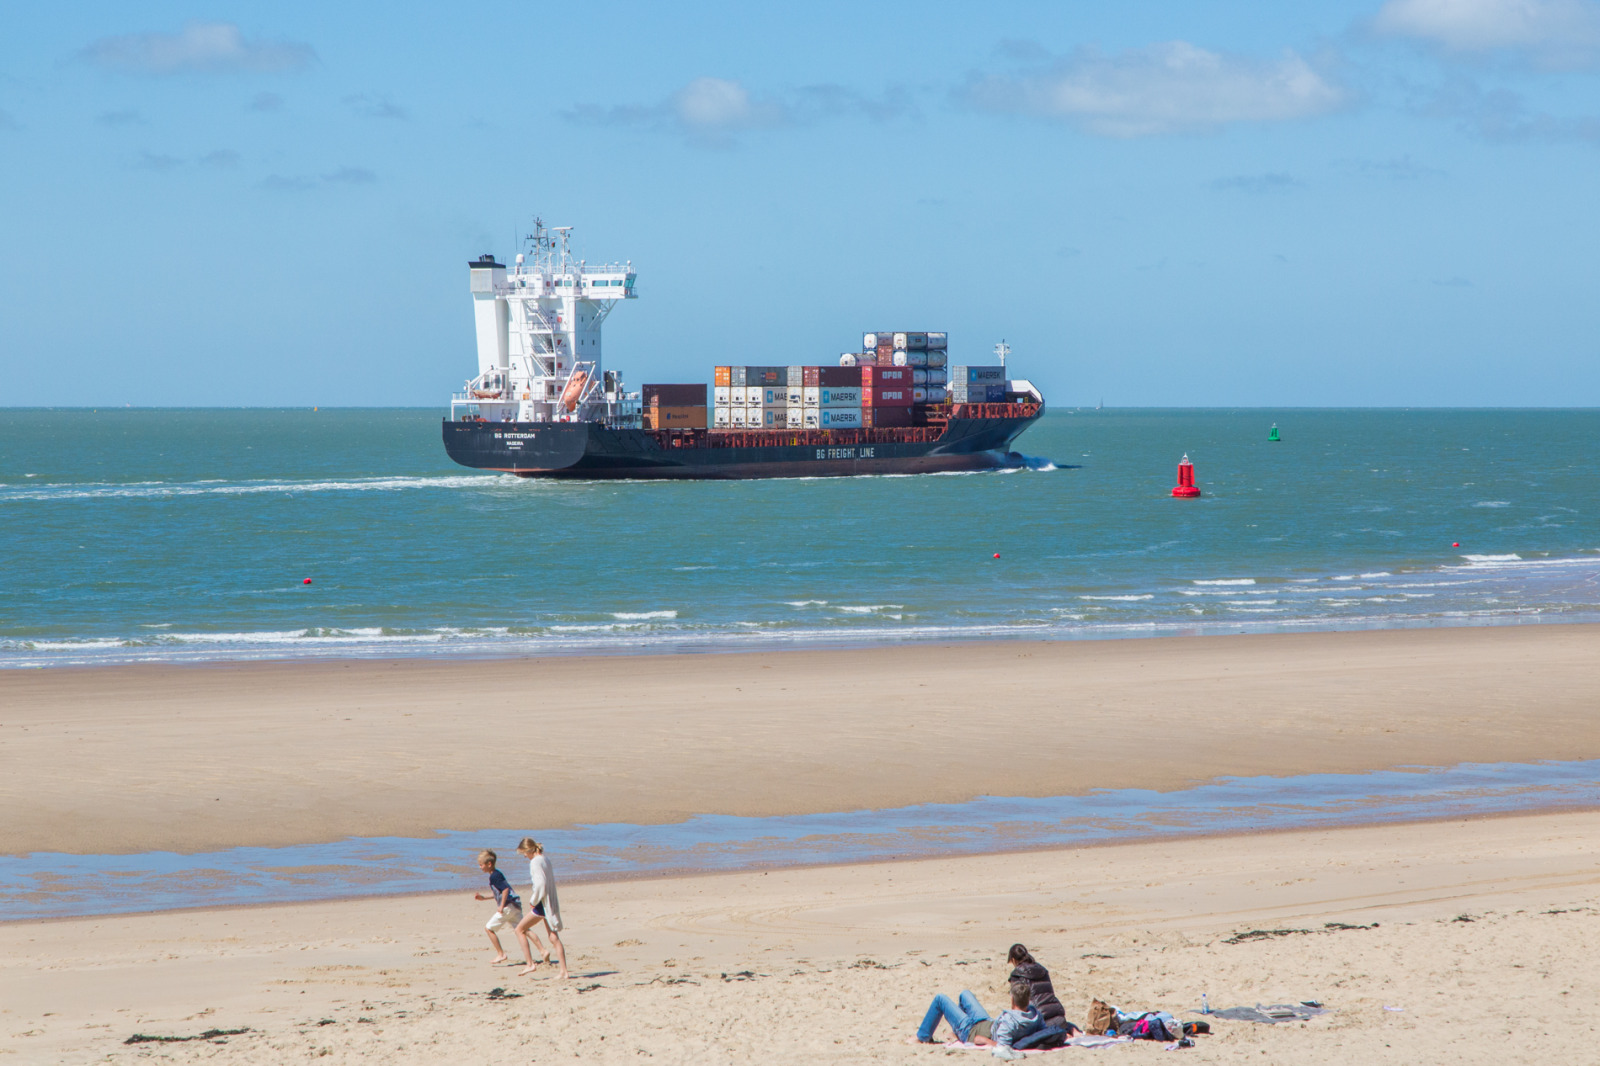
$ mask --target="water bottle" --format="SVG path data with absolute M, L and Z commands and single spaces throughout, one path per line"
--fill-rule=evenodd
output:
M 1207 994 L 1203 992 L 1200 1013 L 1203 1015 L 1209 1015 L 1210 1013 Z

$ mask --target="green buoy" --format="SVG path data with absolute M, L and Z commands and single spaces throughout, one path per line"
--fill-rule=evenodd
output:
M 1270 429 L 1268 439 L 1271 442 L 1280 442 L 1281 440 L 1278 427 L 1274 423 Z

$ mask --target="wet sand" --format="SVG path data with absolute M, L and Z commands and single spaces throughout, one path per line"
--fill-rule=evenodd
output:
M 388 1063 L 665 1062 L 991 1063 L 989 1056 L 906 1044 L 931 996 L 971 988 L 993 1010 L 1004 990 L 1003 951 L 1020 939 L 1050 968 L 1069 1017 L 1082 1022 L 1091 996 L 1126 1007 L 1191 1011 L 1206 992 L 1213 1007 L 1318 1000 L 1335 1011 L 1302 1026 L 1220 1022 L 1186 1060 L 1273 1064 L 1572 1063 L 1595 1061 L 1600 1005 L 1600 811 L 1401 826 L 1381 826 L 1023 854 L 567 886 L 561 896 L 575 981 L 492 966 L 471 881 L 457 894 L 0 925 L 0 1062 L 162 1061 Z M 1165 1061 L 1154 1043 L 1097 1051 L 1053 1051 L 1045 1060 Z M 250 1032 L 189 1043 L 125 1045 L 131 1035 L 180 1036 L 243 1028 Z M 1300 931 L 1229 942 L 1252 929 Z M 526 867 L 507 865 L 517 883 Z
M 423 835 L 435 829 L 521 824 L 531 831 L 583 822 L 668 822 L 705 812 L 756 816 L 964 801 L 983 794 L 1049 796 L 1103 788 L 1182 788 L 1224 775 L 1356 772 L 1397 766 L 1600 757 L 1600 625 L 1537 626 L 1041 643 L 1007 642 L 736 654 L 464 661 L 343 661 L 0 671 L 0 851 L 136 852 L 324 842 L 350 835 Z

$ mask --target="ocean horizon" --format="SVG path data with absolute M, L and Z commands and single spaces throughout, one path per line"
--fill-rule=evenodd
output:
M 11 563 L 0 596 L 0 667 L 341 657 L 466 657 L 711 651 L 929 641 L 1096 639 L 1185 634 L 1600 621 L 1600 536 L 1585 446 L 1600 436 L 1600 411 L 1592 409 L 1067 409 L 1050 412 L 1015 444 L 1030 462 L 1019 471 L 723 482 L 553 482 L 472 471 L 450 464 L 439 441 L 439 411 L 431 408 L 17 408 L 0 410 L 0 533 Z M 1177 461 L 1186 453 L 1195 463 L 1201 499 L 1171 499 Z

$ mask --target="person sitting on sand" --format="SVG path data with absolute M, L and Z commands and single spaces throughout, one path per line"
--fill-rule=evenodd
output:
M 497 934 L 500 929 L 509 928 L 514 930 L 523 918 L 520 901 L 513 891 L 503 872 L 497 869 L 497 855 L 493 850 L 484 849 L 477 857 L 479 868 L 489 875 L 490 896 L 475 892 L 474 899 L 480 901 L 493 900 L 497 907 L 485 927 L 496 954 L 492 964 L 506 963 L 508 957 L 502 946 Z M 527 966 L 533 966 L 532 957 L 525 937 L 519 936 Z
M 948 1022 L 958 1040 L 963 1044 L 994 1045 L 1010 1049 L 1013 1043 L 1029 1035 L 1040 1028 L 1039 1014 L 1029 1007 L 1031 993 L 1027 985 L 1020 982 L 1011 987 L 1012 1009 L 1003 1011 L 998 1019 L 991 1019 L 971 990 L 963 990 L 955 1002 L 942 993 L 935 996 L 917 1033 L 918 1043 L 934 1043 L 933 1034 L 941 1020 Z
M 1020 943 L 1011 945 L 1006 962 L 1013 967 L 1009 977 L 1010 984 L 1025 983 L 1029 986 L 1031 994 L 1031 1005 L 1038 1011 L 1043 1027 L 1065 1029 L 1069 1035 L 1079 1031 L 1079 1027 L 1066 1020 L 1064 1007 L 1060 1002 L 1054 990 L 1048 971 L 1034 959 L 1026 947 Z
M 549 956 L 532 927 L 544 922 L 559 963 L 559 978 L 570 978 L 564 946 L 559 934 L 563 925 L 560 917 L 553 868 L 541 845 L 531 838 L 524 838 L 516 848 L 529 862 L 531 884 L 527 898 L 528 912 L 516 928 L 519 938 L 530 939 L 538 948 L 542 963 L 550 961 Z M 530 952 L 528 965 L 519 975 L 531 974 L 540 963 L 532 961 Z

